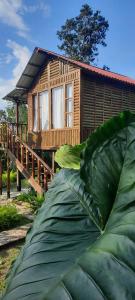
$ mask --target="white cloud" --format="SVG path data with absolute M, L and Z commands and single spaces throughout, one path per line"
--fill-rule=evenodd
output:
M 29 30 L 22 17 L 20 14 L 20 12 L 23 6 L 22 0 L 0 0 L 0 19 L 3 23 L 15 28 L 20 32 L 26 37 L 27 37 L 28 33 Z
M 13 57 L 13 55 L 12 55 L 9 53 L 10 54 L 0 53 L 0 65 L 3 65 L 8 64 L 12 61 Z
M 11 74 L 11 78 L 9 79 L 0 78 L 0 109 L 7 104 L 4 103 L 6 102 L 1 100 L 5 95 L 13 89 L 14 89 L 19 78 L 24 69 L 24 68 L 30 57 L 30 52 L 28 48 L 17 43 L 11 40 L 8 40 L 7 45 L 11 50 L 11 54 L 17 61 L 17 63 L 13 69 Z
M 51 11 L 50 6 L 51 5 L 46 4 L 45 1 L 38 1 L 38 3 L 34 5 L 24 5 L 22 10 L 25 12 L 30 13 L 34 13 L 38 11 L 39 11 L 43 12 L 45 16 L 49 16 L 50 14 L 50 9 Z
M 50 14 L 50 6 L 43 1 L 39 1 L 35 2 L 38 4 L 29 5 L 25 5 L 24 0 L 0 0 L 0 22 L 2 22 L 7 25 L 16 29 L 17 29 L 17 34 L 22 37 L 25 38 L 29 38 L 29 29 L 24 20 L 24 14 L 27 13 L 36 13 L 37 11 L 41 11 L 45 16 L 49 16 Z

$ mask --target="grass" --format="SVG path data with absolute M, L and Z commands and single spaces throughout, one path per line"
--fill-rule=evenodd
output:
M 20 214 L 18 214 L 16 207 L 12 205 L 4 205 L 0 206 L 0 231 L 2 231 L 10 229 L 18 226 L 23 225 L 29 222 L 29 220 L 27 218 Z
M 2 292 L 6 285 L 6 281 L 5 279 L 8 272 L 12 263 L 16 258 L 19 254 L 22 246 L 22 242 L 18 244 L 18 245 L 10 247 L 0 251 L 0 293 Z

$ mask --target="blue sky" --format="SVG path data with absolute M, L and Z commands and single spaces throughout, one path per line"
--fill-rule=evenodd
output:
M 102 67 L 105 63 L 113 71 L 135 78 L 135 36 L 134 32 L 135 24 L 135 19 L 134 15 L 135 11 L 135 1 L 133 0 L 128 1 L 122 0 L 66 0 L 0 0 L 0 109 L 5 107 L 5 102 L 1 101 L 2 97 L 15 87 L 15 85 L 23 70 L 35 46 L 37 46 L 58 52 L 57 46 L 58 42 L 56 32 L 64 23 L 66 19 L 76 16 L 79 12 L 81 6 L 87 2 L 94 10 L 96 9 L 100 10 L 102 14 L 109 22 L 109 30 L 106 37 L 107 47 L 100 47 L 99 51 L 100 53 L 96 62 L 98 66 Z

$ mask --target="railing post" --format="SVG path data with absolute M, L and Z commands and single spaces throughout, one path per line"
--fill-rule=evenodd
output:
M 10 159 L 7 153 L 7 198 L 10 198 Z
M 21 174 L 19 170 L 17 168 L 17 191 L 21 191 Z
M 27 148 L 26 150 L 26 170 L 30 169 L 29 168 L 29 154 Z
M 40 175 L 41 171 L 41 167 L 40 160 L 37 161 L 38 171 L 38 183 L 40 186 L 40 177 L 41 173 Z
M 31 158 L 32 160 L 32 176 L 34 179 L 35 175 L 35 171 L 34 160 L 34 156 L 33 153 Z
M 55 156 L 55 152 L 53 150 L 52 153 L 52 170 L 54 174 L 55 170 L 55 158 L 54 160 Z
M 17 137 L 18 135 L 18 130 L 19 116 L 19 105 L 20 104 L 16 103 L 16 127 Z
M 0 159 L 0 195 L 2 195 L 2 161 Z
M 45 167 L 44 169 L 44 188 L 46 192 L 48 188 L 47 177 L 47 171 Z

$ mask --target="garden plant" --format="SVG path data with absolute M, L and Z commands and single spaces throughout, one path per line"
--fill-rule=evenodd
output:
M 84 146 L 81 155 L 81 168 L 79 159 L 78 162 L 80 169 L 74 170 L 71 165 L 70 160 L 71 153 L 69 153 L 69 168 L 61 170 L 54 178 L 46 195 L 46 199 L 39 211 L 32 228 L 27 236 L 25 244 L 19 256 L 13 266 L 9 274 L 7 285 L 3 300 L 67 300 L 71 299 L 76 300 L 126 300 L 135 299 L 135 115 L 129 112 L 125 112 L 111 119 L 99 128 L 89 137 Z M 66 166 L 68 166 L 66 156 Z

